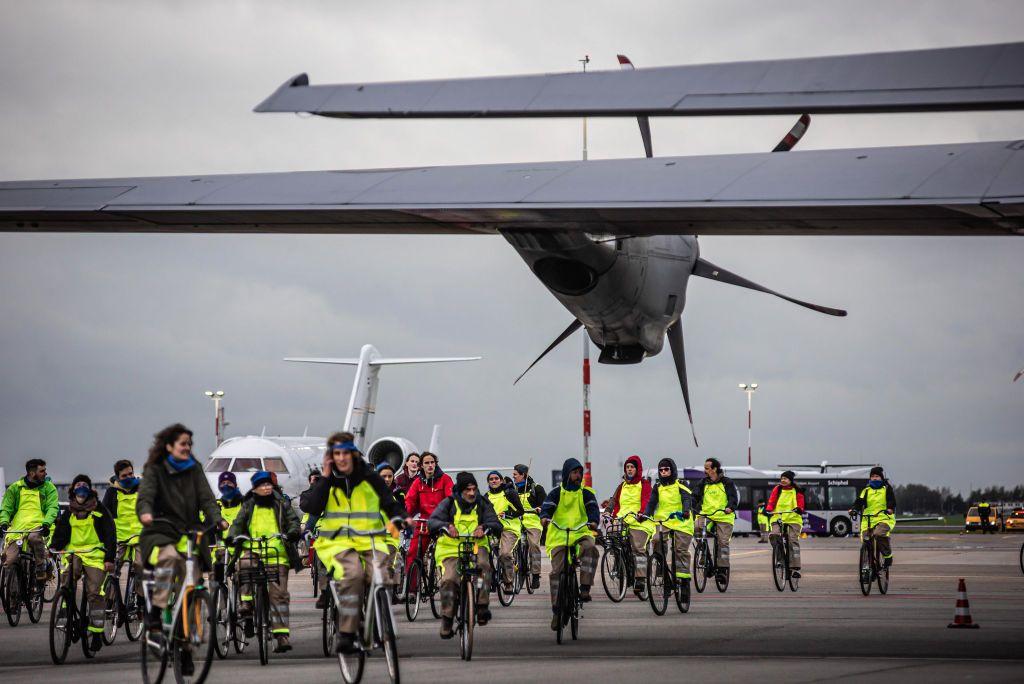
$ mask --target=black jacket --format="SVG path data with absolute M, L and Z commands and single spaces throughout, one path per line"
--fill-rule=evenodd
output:
M 310 520 L 321 517 L 325 510 L 333 488 L 337 488 L 349 495 L 356 486 L 365 481 L 373 488 L 379 499 L 381 511 L 391 518 L 406 518 L 405 508 L 396 501 L 390 489 L 383 480 L 363 459 L 359 458 L 355 463 L 352 474 L 345 476 L 340 475 L 332 469 L 331 476 L 323 477 L 307 490 L 301 493 L 299 506 L 302 511 L 310 514 Z
M 726 507 L 734 511 L 737 510 L 739 503 L 739 496 L 737 486 L 727 477 L 723 475 L 717 480 L 723 484 L 727 498 L 727 502 Z M 691 498 L 693 510 L 699 512 L 702 506 L 704 491 L 706 485 L 718 484 L 705 476 L 693 489 Z
M 535 508 L 540 508 L 546 497 L 546 492 L 543 487 L 535 483 L 532 477 L 527 476 L 524 488 L 528 493 L 527 501 L 530 507 Z M 516 494 L 520 493 L 518 486 L 516 486 Z
M 884 486 L 886 493 L 886 507 L 895 514 L 896 510 L 896 502 L 893 488 L 886 479 Z M 852 510 L 859 512 L 865 509 L 867 502 L 864 495 L 864 490 L 870 488 L 866 484 L 859 494 L 853 505 Z
M 104 561 L 114 563 L 117 543 L 114 523 L 109 511 L 99 501 L 93 513 L 99 514 L 99 516 L 90 513 L 97 535 L 104 548 Z M 53 536 L 50 544 L 51 548 L 60 551 L 65 550 L 71 539 L 71 526 L 70 519 L 73 514 L 69 508 L 61 513 L 55 523 Z
M 119 517 L 118 506 L 118 492 L 122 492 L 128 494 L 132 494 L 137 492 L 141 486 L 141 483 L 134 488 L 128 489 L 123 488 L 113 476 L 109 480 L 110 485 L 105 492 L 102 504 L 108 511 L 113 518 Z
M 455 494 L 442 500 L 435 509 L 428 520 L 428 530 L 434 534 L 439 534 L 449 525 L 454 524 L 454 506 L 458 505 L 463 514 L 468 513 L 473 507 L 477 507 L 478 523 L 483 527 L 486 533 L 494 535 L 500 535 L 503 529 L 502 525 L 489 501 L 483 496 L 478 495 L 476 500 L 472 503 L 465 502 L 459 494 Z
M 300 529 L 299 518 L 292 507 L 281 494 L 274 491 L 271 495 L 279 532 L 287 536 L 291 535 L 298 536 Z M 251 491 L 244 497 L 240 510 L 234 520 L 228 534 L 229 539 L 241 535 L 249 536 L 249 526 L 256 505 L 256 497 Z M 302 560 L 294 542 L 285 539 L 283 543 L 288 557 L 287 559 L 290 566 L 297 571 L 303 569 Z

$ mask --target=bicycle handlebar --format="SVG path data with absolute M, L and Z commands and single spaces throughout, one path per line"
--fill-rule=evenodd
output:
M 285 539 L 285 535 L 278 533 L 270 535 L 266 535 L 254 538 L 246 535 L 238 535 L 234 537 L 234 541 L 262 542 L 269 541 L 276 539 Z
M 161 517 L 154 517 L 151 523 L 165 523 L 169 525 L 173 531 L 181 536 L 185 536 L 190 538 L 197 539 L 200 537 L 214 532 L 219 523 L 212 523 L 211 525 L 191 530 L 184 530 L 179 527 L 170 519 Z
M 694 515 L 696 516 L 705 517 L 705 518 L 709 517 L 718 513 L 727 513 L 726 509 L 719 509 L 709 513 L 703 513 L 699 512 Z
M 589 526 L 590 522 L 585 522 L 577 526 L 569 528 L 567 527 L 563 527 L 553 521 L 550 521 L 549 524 L 557 529 L 568 532 L 572 532 L 579 531 Z
M 68 550 L 69 549 L 61 550 L 51 550 L 52 554 L 60 556 L 67 555 L 80 555 L 99 550 L 105 551 L 105 547 L 99 545 L 88 549 Z
M 389 531 L 386 527 L 373 530 L 359 530 L 347 525 L 342 525 L 331 534 L 330 538 L 334 539 L 343 531 L 351 534 L 355 536 L 369 537 L 389 535 Z
M 20 534 L 30 534 L 43 531 L 41 526 L 30 530 L 13 530 L 9 529 L 4 531 L 3 535 Z

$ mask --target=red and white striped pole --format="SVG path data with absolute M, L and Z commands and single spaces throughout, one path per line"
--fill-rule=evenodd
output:
M 584 484 L 589 487 L 593 486 L 590 455 L 591 418 L 590 405 L 590 353 L 589 336 L 584 329 L 583 340 L 583 441 L 584 463 Z
M 752 466 L 752 396 L 758 387 L 757 383 L 741 383 L 737 386 L 747 394 L 748 404 L 748 466 Z

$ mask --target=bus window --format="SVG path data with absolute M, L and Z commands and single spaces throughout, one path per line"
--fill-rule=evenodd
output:
M 283 459 L 276 457 L 269 457 L 264 459 L 265 466 L 265 470 L 275 473 L 289 473 Z
M 739 501 L 739 509 L 747 509 L 751 508 L 750 495 L 750 487 L 746 485 L 737 485 Z
M 805 510 L 820 510 L 824 509 L 824 486 L 820 485 L 809 485 L 804 487 L 805 505 Z
M 209 462 L 205 468 L 206 472 L 221 472 L 230 470 L 231 458 L 214 458 Z
M 856 499 L 857 493 L 856 487 L 852 486 L 831 486 L 829 489 L 829 506 L 830 510 L 844 511 L 851 509 Z
M 257 472 L 263 470 L 262 462 L 260 458 L 236 458 L 232 470 L 236 472 Z

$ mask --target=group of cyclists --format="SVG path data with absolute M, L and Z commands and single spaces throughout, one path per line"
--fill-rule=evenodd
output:
M 704 461 L 704 477 L 691 489 L 670 457 L 659 460 L 655 481 L 646 480 L 639 456 L 626 459 L 621 481 L 610 500 L 599 506 L 594 490 L 584 484 L 584 466 L 572 457 L 563 462 L 561 483 L 548 493 L 531 478 L 528 465 L 517 464 L 508 477 L 497 471 L 488 472 L 484 488 L 469 471 L 453 477 L 441 470 L 435 453 L 411 454 L 398 472 L 387 462 L 374 467 L 364 459 L 351 433 L 336 432 L 327 441 L 320 469 L 309 476 L 309 488 L 299 496 L 300 518 L 270 472 L 254 472 L 244 495 L 233 472 L 220 473 L 216 498 L 192 452 L 192 431 L 178 423 L 155 434 L 141 479 L 129 460 L 118 460 L 102 503 L 88 475 L 76 475 L 69 489 L 67 510 L 60 511 L 57 492 L 40 458 L 26 462 L 26 475 L 7 488 L 0 511 L 5 572 L 27 556 L 34 563 L 36 587 L 54 581 L 46 550 L 63 554 L 59 581 L 73 588 L 81 577 L 87 599 L 87 638 L 91 652 L 100 651 L 107 612 L 101 589 L 111 575 L 116 581 L 125 565 L 144 580 L 133 584 L 138 612 L 154 641 L 173 627 L 172 606 L 193 553 L 200 569 L 222 582 L 233 572 L 238 584 L 237 620 L 250 637 L 260 580 L 265 586 L 269 633 L 279 654 L 290 650 L 288 575 L 306 566 L 299 543 L 306 540 L 316 569 L 317 608 L 335 611 L 329 648 L 343 660 L 368 648 L 360 632 L 371 586 L 390 585 L 392 598 L 411 590 L 410 569 L 432 547 L 439 588 L 440 638 L 451 639 L 457 627 L 457 605 L 471 599 L 475 625 L 489 624 L 491 586 L 510 590 L 520 572 L 531 591 L 540 587 L 542 539 L 550 560 L 551 628 L 559 632 L 590 596 L 612 523 L 632 555 L 633 590 L 640 599 L 651 586 L 647 573 L 653 548 L 671 542 L 673 553 L 659 549 L 674 570 L 673 585 L 688 606 L 691 580 L 702 548 L 694 540 L 713 541 L 708 563 L 720 588 L 728 585 L 730 543 L 739 501 L 738 491 L 714 457 Z M 772 545 L 788 544 L 788 569 L 798 578 L 804 496 L 793 471 L 785 471 L 758 515 L 768 523 Z M 876 545 L 884 568 L 892 564 L 891 534 L 896 522 L 894 493 L 881 468 L 874 468 L 853 509 L 862 514 L 861 538 Z M 195 668 L 186 647 L 175 669 L 190 677 Z M 474 573 L 474 590 L 460 595 L 467 571 Z M 568 576 L 577 608 L 565 609 Z

